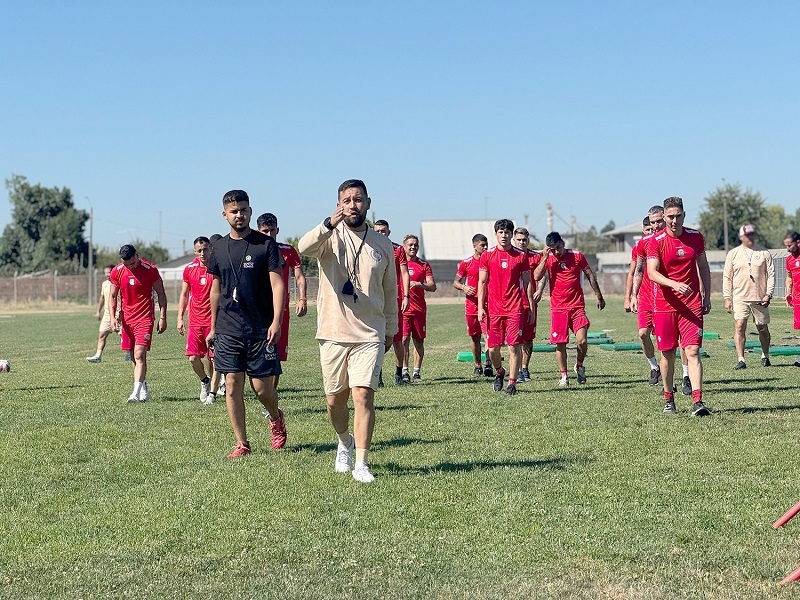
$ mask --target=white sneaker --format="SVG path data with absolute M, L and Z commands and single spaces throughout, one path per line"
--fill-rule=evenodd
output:
M 225 383 L 224 379 L 219 383 L 217 394 L 225 397 L 226 391 Z
M 147 382 L 143 382 L 139 392 L 139 401 L 144 402 L 151 399 L 151 395 L 147 386 Z
M 568 387 L 568 381 L 567 377 L 562 377 L 559 381 L 558 386 L 563 388 Z
M 351 434 L 351 442 L 349 446 L 345 446 L 339 441 L 336 454 L 335 463 L 335 471 L 338 473 L 345 473 L 350 471 L 353 467 L 353 456 L 355 448 L 355 442 L 353 437 Z
M 375 478 L 371 473 L 366 462 L 360 461 L 355 466 L 352 472 L 352 475 L 355 480 L 361 483 L 370 483 L 374 482 Z
M 135 394 L 132 393 L 129 397 L 127 401 L 129 403 L 137 403 L 141 402 L 139 395 Z
M 215 403 L 216 397 L 214 393 L 213 392 L 209 392 L 207 396 L 205 401 L 203 403 L 206 405 L 211 405 Z
M 95 356 L 87 357 L 86 356 L 86 360 L 91 363 L 100 363 L 101 361 L 101 356 L 93 355 Z
M 206 404 L 207 400 L 210 390 L 210 382 L 204 383 L 202 380 L 200 383 L 200 393 L 199 398 L 200 402 Z

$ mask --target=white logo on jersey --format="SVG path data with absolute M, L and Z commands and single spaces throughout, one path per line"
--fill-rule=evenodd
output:
M 373 249 L 371 253 L 372 258 L 377 262 L 379 262 L 383 259 L 383 255 L 382 254 L 379 250 L 375 249 Z
M 509 266 L 508 265 L 507 261 L 501 261 L 501 268 L 505 269 Z
M 136 284 L 136 280 L 134 277 L 130 277 L 129 280 L 129 285 L 133 286 L 134 285 Z
M 680 257 L 686 256 L 683 248 L 679 248 L 677 251 L 677 255 Z
M 414 268 L 409 268 L 408 271 L 409 271 L 409 275 L 412 276 L 416 273 L 415 272 Z
M 206 277 L 201 277 L 200 280 L 200 284 L 202 285 L 206 285 L 207 282 Z

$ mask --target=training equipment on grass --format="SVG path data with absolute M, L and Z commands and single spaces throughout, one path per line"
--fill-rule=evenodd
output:
M 800 501 L 792 507 L 781 517 L 773 524 L 773 528 L 777 529 L 787 523 L 800 512 Z M 800 567 L 799 567 L 784 578 L 780 583 L 786 583 L 800 579 Z
M 458 353 L 457 358 L 457 362 L 473 362 L 474 360 L 473 353 L 470 351 L 463 351 Z M 487 360 L 486 353 L 481 353 L 481 362 L 485 362 Z
M 600 345 L 600 348 L 605 350 L 620 351 L 630 351 L 641 350 L 641 345 L 638 343 L 612 343 L 608 344 Z
M 778 356 L 785 355 L 800 355 L 800 346 L 769 346 L 769 354 Z M 745 349 L 761 348 L 760 342 L 756 340 L 750 340 L 745 342 Z M 726 345 L 730 348 L 734 348 L 735 346 L 733 342 L 727 342 Z
M 759 340 L 746 340 L 744 346 L 746 348 L 760 348 L 761 345 Z M 725 345 L 729 348 L 735 348 L 735 341 L 728 341 Z
M 721 337 L 719 333 L 715 332 L 704 332 L 703 335 L 703 339 L 720 339 Z

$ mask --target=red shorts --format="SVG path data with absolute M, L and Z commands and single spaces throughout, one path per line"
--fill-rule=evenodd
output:
M 213 358 L 213 354 L 209 352 L 206 342 L 207 335 L 210 331 L 210 326 L 205 326 L 189 327 L 186 334 L 186 356 L 198 356 L 203 357 L 208 355 Z
M 643 308 L 640 306 L 638 310 L 637 316 L 638 322 L 638 328 L 643 329 L 653 327 L 653 312 L 652 308 Z
M 133 348 L 131 341 L 124 327 L 123 329 L 121 322 L 120 324 L 120 329 L 119 333 L 121 338 L 121 350 L 123 351 L 130 352 Z
M 700 308 L 695 312 L 688 310 L 680 312 L 675 311 L 669 312 L 654 312 L 654 327 L 657 343 L 658 351 L 668 351 L 676 349 L 680 343 L 680 347 L 693 346 L 702 346 L 703 334 L 703 315 L 699 314 Z
M 393 343 L 401 343 L 403 336 L 403 327 L 402 323 L 403 319 L 403 314 L 401 308 L 403 296 L 399 295 L 397 299 L 398 309 L 398 330 L 395 334 L 393 338 Z
M 536 337 L 536 328 L 537 310 L 535 304 L 533 308 L 533 321 L 529 323 L 529 316 L 531 313 L 531 309 L 529 308 L 524 309 L 522 327 L 522 342 L 531 342 Z
M 590 323 L 584 308 L 580 306 L 562 310 L 551 310 L 551 323 L 550 344 L 565 344 L 569 342 L 569 331 L 576 332 L 581 329 L 590 327 Z
M 281 333 L 277 346 L 279 361 L 286 362 L 288 358 L 289 325 L 290 314 L 288 308 L 284 310 L 281 326 Z
M 121 349 L 125 351 L 132 350 L 131 342 L 136 346 L 143 346 L 149 351 L 151 347 L 151 342 L 154 325 L 154 321 L 149 320 L 132 323 L 122 322 L 121 331 L 122 342 Z
M 402 324 L 401 326 L 403 338 L 411 337 L 414 339 L 424 340 L 426 336 L 426 313 L 404 313 L 401 320 Z
M 477 314 L 466 314 L 465 317 L 467 325 L 467 332 L 470 337 L 483 334 L 483 333 L 487 332 L 486 319 L 485 317 L 483 321 L 479 321 Z
M 497 316 L 489 316 L 489 326 L 487 334 L 487 346 L 491 348 L 497 347 L 501 347 L 504 343 L 509 346 L 518 345 L 522 343 L 522 315 Z

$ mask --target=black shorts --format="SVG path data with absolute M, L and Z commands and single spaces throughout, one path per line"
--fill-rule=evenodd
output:
M 265 339 L 242 338 L 216 334 L 214 344 L 214 369 L 223 374 L 244 372 L 251 377 L 258 378 L 263 378 L 280 375 L 282 371 L 276 346 L 268 345 Z

